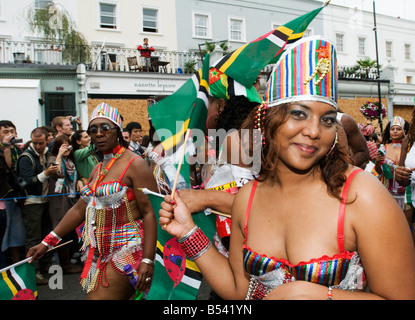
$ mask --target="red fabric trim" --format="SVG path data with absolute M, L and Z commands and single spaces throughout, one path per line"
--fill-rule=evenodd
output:
M 94 248 L 90 246 L 89 249 L 87 260 L 86 260 L 83 271 L 80 277 L 81 279 L 85 279 L 87 276 L 92 263 L 93 258 L 94 254 L 95 248 Z
M 244 230 L 245 236 L 244 240 L 244 244 L 246 245 L 247 237 L 247 226 L 251 207 L 255 193 L 258 181 L 256 179 L 253 183 L 252 189 L 251 190 L 247 208 L 245 219 Z
M 345 248 L 344 247 L 344 218 L 347 199 L 348 192 L 351 182 L 355 175 L 361 171 L 364 171 L 361 169 L 356 169 L 349 175 L 346 181 L 343 189 L 342 198 L 340 205 L 339 213 L 338 218 L 337 237 L 338 247 L 340 253 L 344 252 Z

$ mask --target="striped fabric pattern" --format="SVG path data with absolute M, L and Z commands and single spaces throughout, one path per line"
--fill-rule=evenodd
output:
M 124 185 L 119 182 L 113 181 L 115 182 L 105 183 L 100 185 L 96 187 L 95 194 L 98 197 L 110 195 L 115 194 L 122 191 Z
M 122 130 L 123 127 L 122 122 L 122 118 L 120 113 L 119 110 L 111 106 L 104 102 L 101 102 L 103 103 L 98 104 L 95 109 L 91 112 L 90 122 L 96 118 L 98 117 L 103 118 L 105 118 L 109 120 L 118 126 Z
M 323 285 L 330 286 L 339 284 L 345 276 L 352 257 L 354 253 L 345 252 L 337 254 L 332 257 L 325 256 L 319 259 L 314 259 L 308 263 L 300 263 L 296 265 L 292 265 L 283 259 L 278 260 L 269 258 L 263 255 L 260 255 L 244 247 L 244 266 L 247 273 L 256 276 L 261 276 L 271 271 L 281 268 L 287 275 L 292 276 L 297 280 L 301 280 Z
M 337 76 L 337 64 L 336 51 L 332 43 L 317 36 L 300 39 L 288 50 L 283 54 L 273 70 L 270 78 L 268 82 L 264 97 L 264 101 L 268 102 L 269 106 L 273 106 L 289 102 L 303 100 L 315 100 L 328 103 L 337 109 L 337 85 L 338 81 Z M 324 76 L 321 81 L 317 81 L 321 75 L 322 77 L 321 68 L 316 68 L 323 55 L 324 51 L 324 56 L 328 54 L 329 67 L 328 71 Z M 314 77 L 310 78 L 315 73 Z

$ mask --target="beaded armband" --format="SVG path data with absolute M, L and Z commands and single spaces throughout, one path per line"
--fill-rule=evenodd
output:
M 210 248 L 212 244 L 211 242 L 199 227 L 195 226 L 190 232 L 180 239 L 178 239 L 178 242 L 185 253 L 189 260 L 194 261 L 200 257 Z
M 52 248 L 58 244 L 62 239 L 55 233 L 52 231 L 45 237 L 41 243 L 48 247 L 48 248 Z

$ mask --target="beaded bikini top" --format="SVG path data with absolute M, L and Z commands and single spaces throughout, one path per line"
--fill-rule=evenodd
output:
M 85 252 L 84 257 L 85 263 L 83 272 L 80 278 L 80 282 L 83 288 L 88 292 L 95 290 L 100 282 L 104 286 L 108 285 L 105 276 L 105 265 L 110 262 L 118 273 L 123 272 L 123 267 L 127 261 L 135 261 L 136 259 L 130 260 L 135 256 L 140 255 L 140 251 L 142 234 L 142 222 L 134 220 L 129 202 L 135 199 L 134 192 L 125 185 L 121 181 L 133 160 L 138 157 L 134 157 L 130 161 L 117 181 L 113 181 L 100 183 L 104 176 L 110 169 L 111 165 L 108 165 L 101 171 L 101 162 L 95 169 L 98 173 L 96 178 L 93 182 L 91 187 L 87 184 L 81 191 L 81 197 L 87 204 L 85 219 L 85 223 L 82 236 L 83 242 L 81 251 Z
M 364 273 L 357 251 L 351 252 L 344 250 L 344 236 L 343 232 L 345 208 L 348 190 L 352 179 L 362 169 L 355 169 L 349 176 L 345 184 L 342 196 L 338 219 L 338 225 L 337 236 L 339 252 L 331 257 L 325 255 L 319 258 L 293 265 L 288 261 L 284 259 L 270 258 L 265 255 L 259 254 L 251 250 L 247 245 L 247 225 L 250 211 L 255 191 L 258 181 L 254 181 L 249 201 L 246 215 L 244 228 L 245 236 L 243 250 L 243 254 L 244 258 L 243 262 L 245 270 L 251 277 L 247 299 L 262 299 L 270 291 L 279 285 L 290 281 L 301 280 L 328 286 L 332 286 L 347 290 L 354 290 L 363 287 Z

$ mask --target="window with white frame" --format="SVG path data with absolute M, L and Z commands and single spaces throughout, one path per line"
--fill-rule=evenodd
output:
M 411 60 L 411 44 L 405 44 L 404 47 L 405 60 Z
M 362 37 L 358 37 L 358 49 L 359 55 L 365 55 L 366 53 L 366 38 Z
M 160 26 L 159 25 L 159 10 L 155 8 L 142 8 L 142 20 L 143 32 L 152 33 L 159 33 Z
M 229 40 L 231 41 L 235 41 L 244 42 L 245 40 L 245 22 L 243 18 L 231 17 L 229 17 L 228 24 L 229 36 Z
M 344 50 L 344 34 L 340 33 L 336 33 L 336 48 L 338 52 L 343 52 Z
M 408 84 L 412 84 L 413 82 L 413 77 L 411 76 L 406 76 L 406 83 Z
M 392 58 L 392 41 L 387 41 L 385 42 L 386 56 L 388 58 Z
M 111 29 L 117 29 L 117 5 L 112 3 L 99 2 L 100 16 L 100 28 Z
M 193 22 L 193 37 L 200 38 L 207 38 L 205 39 L 211 38 L 211 18 L 210 13 L 198 12 L 193 12 L 192 20 Z

